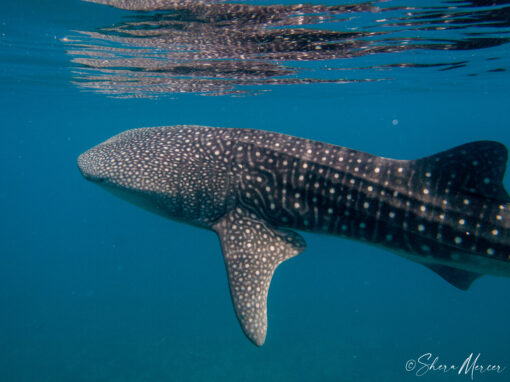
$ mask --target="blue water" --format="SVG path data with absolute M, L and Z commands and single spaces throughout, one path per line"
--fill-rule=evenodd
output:
M 82 178 L 76 166 L 76 157 L 90 147 L 126 129 L 148 126 L 188 124 L 265 129 L 323 141 L 388 157 L 408 159 L 432 154 L 465 142 L 482 139 L 498 140 L 510 147 L 510 64 L 508 7 L 502 2 L 495 6 L 503 20 L 485 28 L 462 19 L 460 30 L 394 30 L 392 39 L 426 37 L 428 46 L 382 53 L 372 50 L 356 57 L 342 57 L 340 51 L 329 57 L 303 59 L 259 56 L 260 61 L 295 69 L 293 74 L 281 74 L 275 78 L 317 78 L 323 80 L 291 84 L 241 81 L 224 73 L 220 79 L 235 82 L 225 95 L 220 88 L 205 91 L 151 89 L 145 80 L 148 69 L 136 70 L 125 62 L 119 72 L 135 76 L 137 90 L 120 88 L 114 71 L 95 88 L 89 76 L 105 76 L 100 67 L 75 61 L 76 57 L 90 58 L 105 46 L 127 49 L 123 53 L 109 52 L 100 58 L 109 64 L 116 56 L 155 55 L 125 41 L 110 42 L 104 28 L 132 21 L 147 14 L 75 0 L 43 2 L 27 0 L 0 4 L 0 119 L 2 123 L 0 149 L 0 380 L 8 382 L 111 381 L 352 381 L 471 381 L 471 375 L 431 371 L 421 378 L 405 369 L 406 361 L 430 352 L 440 363 L 459 366 L 471 353 L 480 354 L 479 365 L 498 364 L 508 368 L 502 372 L 473 373 L 477 381 L 507 381 L 510 377 L 510 279 L 486 276 L 475 282 L 468 292 L 459 291 L 425 268 L 379 248 L 337 238 L 303 233 L 308 245 L 306 252 L 280 265 L 273 279 L 268 299 L 269 329 L 265 346 L 256 349 L 243 335 L 232 309 L 221 251 L 216 234 L 158 217 L 115 198 Z M 342 16 L 330 24 L 312 23 L 306 27 L 344 32 L 344 22 L 353 30 L 382 31 L 374 19 L 400 17 L 411 10 L 389 10 L 380 15 L 374 9 L 347 20 Z M 428 48 L 439 40 L 460 41 L 473 37 L 501 39 L 496 45 L 463 49 Z M 463 11 L 491 11 L 490 7 L 469 7 L 467 3 L 427 1 L 430 6 L 466 6 Z M 402 63 L 438 64 L 442 66 L 403 67 Z M 386 9 L 401 4 L 392 1 L 378 4 Z M 244 58 L 227 56 L 216 59 L 227 62 Z M 196 74 L 201 81 L 214 76 Z M 158 74 L 172 79 L 175 73 Z M 92 38 L 82 32 L 98 32 Z

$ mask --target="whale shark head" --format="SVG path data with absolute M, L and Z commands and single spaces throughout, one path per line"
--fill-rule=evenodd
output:
M 171 164 L 166 166 L 165 180 L 162 176 L 163 172 L 159 165 L 158 153 L 150 148 L 148 142 L 158 134 L 158 130 L 144 128 L 125 131 L 90 149 L 78 157 L 78 166 L 83 176 L 88 180 L 99 185 L 108 191 L 121 198 L 152 212 L 165 216 L 173 214 L 171 207 L 176 204 L 177 189 L 176 182 L 178 175 L 176 171 L 167 171 L 173 168 Z M 163 162 L 167 163 L 173 159 L 168 154 Z
M 87 180 L 107 186 L 111 186 L 121 188 L 151 191 L 155 191 L 161 186 L 157 184 L 159 176 L 154 159 L 156 153 L 147 146 L 153 136 L 157 135 L 157 130 L 144 128 L 125 131 L 88 150 L 78 157 L 78 166 L 82 174 Z
M 169 218 L 180 220 L 185 219 L 189 224 L 202 225 L 216 216 L 215 209 L 220 209 L 225 199 L 225 170 L 208 161 L 202 150 L 189 150 L 205 143 L 200 141 L 200 128 L 174 126 L 170 127 L 142 128 L 125 131 L 88 150 L 78 157 L 78 167 L 85 178 L 121 198 L 150 211 Z M 213 182 L 215 187 L 211 187 Z

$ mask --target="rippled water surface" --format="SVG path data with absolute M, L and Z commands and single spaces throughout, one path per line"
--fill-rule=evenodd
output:
M 268 297 L 269 329 L 265 346 L 256 349 L 242 334 L 232 309 L 219 242 L 212 233 L 157 217 L 115 198 L 82 178 L 75 164 L 78 154 L 123 130 L 145 126 L 186 124 L 265 129 L 328 142 L 388 157 L 406 159 L 423 157 L 473 140 L 496 140 L 510 147 L 510 1 L 314 1 L 304 5 L 292 1 L 92 0 L 25 0 L 0 3 L 0 115 L 2 122 L 0 156 L 0 382 L 106 381 L 415 381 L 471 381 L 471 375 L 431 370 L 423 378 L 406 369 L 407 362 L 428 353 L 442 364 L 460 366 L 470 354 L 479 355 L 479 365 L 500 364 L 504 371 L 472 374 L 476 381 L 507 381 L 510 374 L 509 279 L 486 276 L 476 281 L 467 293 L 454 288 L 426 268 L 378 248 L 333 237 L 304 234 L 308 250 L 277 268 Z
M 396 80 L 411 68 L 441 71 L 460 69 L 463 76 L 477 76 L 485 72 L 507 71 L 508 57 L 483 56 L 482 50 L 507 44 L 508 40 L 510 10 L 503 3 L 498 5 L 480 2 L 448 2 L 426 5 L 408 6 L 389 1 L 354 3 L 341 5 L 301 4 L 278 5 L 200 1 L 142 1 L 90 0 L 131 11 L 112 25 L 100 26 L 91 30 L 80 30 L 64 38 L 73 62 L 80 66 L 75 72 L 75 83 L 82 87 L 117 96 L 157 96 L 175 93 L 230 94 L 267 90 L 270 85 L 344 83 Z M 480 60 L 485 60 L 484 68 L 479 68 Z

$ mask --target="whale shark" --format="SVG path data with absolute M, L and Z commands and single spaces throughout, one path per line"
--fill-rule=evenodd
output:
M 425 266 L 459 289 L 466 290 L 483 274 L 510 277 L 510 198 L 503 185 L 508 153 L 504 144 L 491 141 L 472 142 L 427 157 L 410 160 L 390 159 L 330 144 L 262 130 L 181 125 L 127 130 L 79 155 L 78 166 L 84 177 L 120 197 L 157 214 L 216 232 L 221 244 L 234 310 L 244 333 L 256 346 L 263 346 L 267 330 L 267 296 L 272 277 L 279 264 L 305 251 L 306 241 L 296 230 L 336 235 L 384 248 Z

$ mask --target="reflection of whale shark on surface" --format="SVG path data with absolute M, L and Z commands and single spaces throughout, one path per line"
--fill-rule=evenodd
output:
M 195 126 L 177 126 L 137 129 L 123 132 L 79 156 L 78 165 L 83 175 L 123 198 L 161 215 L 215 231 L 220 238 L 235 312 L 246 335 L 259 346 L 265 342 L 267 324 L 267 295 L 273 272 L 280 263 L 305 250 L 305 240 L 292 229 L 338 235 L 383 247 L 426 266 L 460 289 L 467 289 L 475 279 L 484 274 L 510 277 L 510 199 L 502 183 L 507 161 L 507 150 L 501 143 L 487 141 L 470 143 L 432 156 L 416 160 L 392 160 L 329 144 L 258 130 L 215 128 Z
M 241 93 L 249 86 L 262 87 L 268 85 L 360 82 L 388 79 L 389 72 L 405 68 L 436 68 L 443 70 L 465 67 L 469 63 L 465 57 L 454 59 L 441 57 L 441 61 L 409 62 L 396 61 L 390 54 L 412 50 L 442 51 L 479 49 L 504 44 L 508 39 L 479 31 L 488 25 L 505 27 L 502 16 L 506 8 L 499 7 L 488 13 L 475 8 L 456 8 L 451 5 L 427 8 L 391 6 L 391 2 L 367 2 L 345 5 L 255 5 L 225 2 L 181 0 L 88 0 L 92 2 L 138 12 L 123 22 L 93 31 L 80 31 L 77 35 L 64 41 L 72 47 L 67 51 L 80 66 L 75 78 L 76 85 L 118 96 L 155 96 L 167 93 L 192 92 L 212 94 Z M 381 59 L 360 62 L 358 58 L 375 55 Z M 322 64 L 312 67 L 302 64 L 311 61 L 327 61 Z M 462 34 L 462 29 L 477 29 L 476 38 L 469 30 Z M 451 30 L 456 30 L 455 38 L 444 34 Z M 355 24 L 358 19 L 363 19 L 366 25 Z M 423 60 L 423 55 L 412 59 Z M 389 57 L 382 59 L 383 52 Z M 384 18 L 387 13 L 392 17 Z

